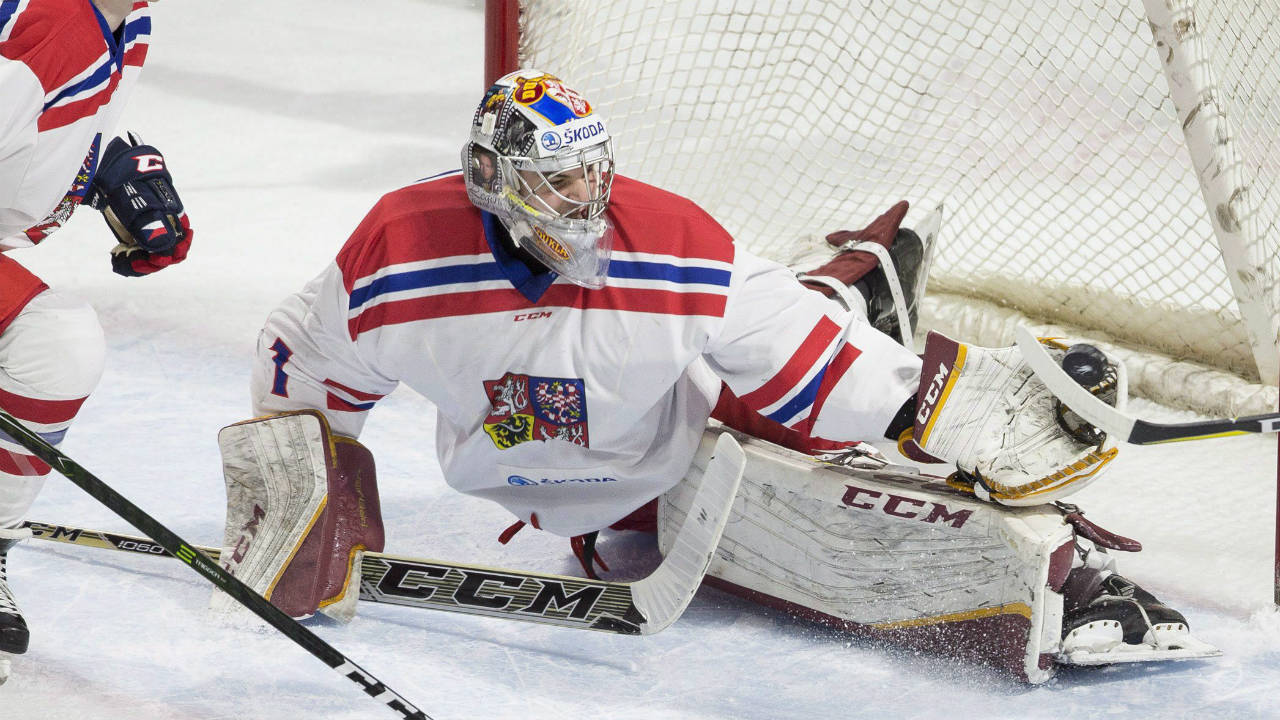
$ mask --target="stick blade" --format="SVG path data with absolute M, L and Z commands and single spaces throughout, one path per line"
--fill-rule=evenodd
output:
M 1131 442 L 1135 421 L 1099 398 L 1080 385 L 1067 373 L 1029 329 L 1024 326 L 1018 326 L 1015 331 L 1016 342 L 1023 358 L 1034 373 L 1062 403 L 1090 423 L 1120 441 Z
M 659 568 L 646 578 L 632 583 L 632 594 L 635 606 L 647 620 L 641 627 L 641 634 L 654 634 L 666 628 L 682 614 L 696 593 L 713 557 L 733 505 L 745 466 L 745 454 L 737 440 L 728 433 L 722 433 L 717 440 L 712 457 L 703 475 L 689 510 Z

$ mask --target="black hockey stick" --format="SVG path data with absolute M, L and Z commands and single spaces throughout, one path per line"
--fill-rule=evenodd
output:
M 305 627 L 281 611 L 217 564 L 42 438 L 25 427 L 5 411 L 0 410 L 0 431 L 38 457 L 119 516 L 152 538 L 160 546 L 340 674 L 358 684 L 364 692 L 408 720 L 431 720 L 429 716 Z
M 509 618 L 539 623 L 633 635 L 653 633 L 649 620 L 636 609 L 628 584 L 405 557 L 365 551 L 361 560 L 360 601 Z M 23 523 L 37 539 L 160 557 L 173 557 L 164 547 L 147 538 L 64 525 L 28 521 Z M 221 555 L 219 547 L 195 546 L 196 550 L 216 561 Z
M 745 455 L 732 436 L 726 433 L 717 439 L 715 452 L 699 482 L 690 516 L 677 532 L 673 546 L 661 564 L 648 577 L 632 582 L 612 582 L 366 552 L 362 554 L 360 599 L 364 601 L 497 617 L 568 627 L 634 635 L 654 634 L 673 623 L 682 613 L 700 585 L 728 517 L 743 470 Z M 23 524 L 39 539 L 156 556 L 169 556 L 167 549 L 146 538 L 54 524 L 28 522 Z M 194 547 L 216 561 L 221 550 L 210 547 Z
M 1205 439 L 1255 433 L 1267 433 L 1280 432 L 1280 412 L 1235 418 L 1207 420 L 1182 423 L 1158 423 L 1138 419 L 1104 402 L 1075 381 L 1067 373 L 1027 328 L 1019 326 L 1015 333 L 1018 347 L 1031 369 L 1064 404 L 1087 421 L 1116 439 L 1132 444 L 1143 445 Z

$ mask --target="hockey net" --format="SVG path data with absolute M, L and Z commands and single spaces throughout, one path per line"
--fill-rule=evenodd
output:
M 619 171 L 695 199 L 748 248 L 785 263 L 834 230 L 860 227 L 901 198 L 913 203 L 908 225 L 941 204 L 944 217 L 921 324 L 981 344 L 1008 345 L 1019 321 L 1041 330 L 1089 337 L 1127 360 L 1134 392 L 1165 403 L 1217 413 L 1268 412 L 1277 406 L 1277 329 L 1280 325 L 1280 187 L 1280 103 L 1278 3 L 1145 0 L 997 0 L 685 1 L 489 0 L 488 80 L 523 65 L 554 73 L 585 93 L 610 122 Z

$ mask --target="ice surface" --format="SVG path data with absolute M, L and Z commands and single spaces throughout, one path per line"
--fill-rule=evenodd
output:
M 44 246 L 14 254 L 54 286 L 79 292 L 96 306 L 110 343 L 107 373 L 64 444 L 65 451 L 192 543 L 216 544 L 221 536 L 223 494 L 215 435 L 219 427 L 246 418 L 248 364 L 257 329 L 272 306 L 322 268 L 380 193 L 453 166 L 482 83 L 481 12 L 477 3 L 412 0 L 203 2 L 171 0 L 155 5 L 152 54 L 124 123 L 165 152 L 197 233 L 188 262 L 147 279 L 122 279 L 109 271 L 110 237 L 96 213 L 84 212 Z M 1276 447 L 1275 436 L 1124 450 L 1110 475 L 1076 497 L 1096 522 L 1146 543 L 1143 554 L 1121 557 L 1123 571 L 1187 614 L 1199 637 L 1224 649 L 1218 660 L 1066 672 L 1044 687 L 1030 688 L 971 665 L 874 646 L 705 589 L 671 629 L 643 639 L 366 604 L 352 625 L 309 620 L 312 629 L 436 718 L 911 718 L 1278 717 L 1273 694 L 1280 683 L 1280 619 L 1272 609 L 1270 580 L 1274 538 Z M 209 584 L 178 562 L 30 541 L 10 554 L 12 584 L 33 629 L 32 645 L 0 692 L 0 719 L 45 715 L 114 720 L 238 720 L 252 718 L 378 718 L 392 715 L 278 633 L 230 629 L 208 621 Z M 377 454 L 389 549 L 399 553 L 575 574 L 565 541 L 526 529 L 504 548 L 495 539 L 511 520 L 500 508 L 448 491 L 435 464 L 430 405 L 400 390 L 381 402 L 362 439 Z M 133 533 L 132 528 L 56 474 L 33 509 L 31 519 Z M 621 578 L 641 576 L 657 559 L 649 541 L 633 534 L 605 537 L 599 549 Z

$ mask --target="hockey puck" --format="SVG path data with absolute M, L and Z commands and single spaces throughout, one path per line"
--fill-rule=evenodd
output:
M 1085 387 L 1093 387 L 1102 382 L 1106 375 L 1107 359 L 1104 353 L 1096 347 L 1085 343 L 1079 343 L 1069 347 L 1062 359 L 1061 364 L 1066 373 L 1079 384 Z

